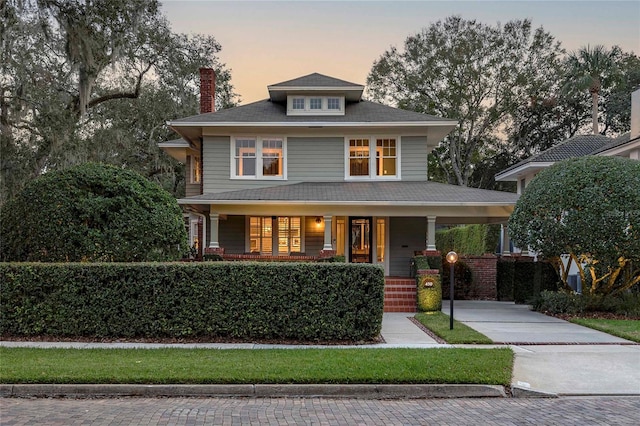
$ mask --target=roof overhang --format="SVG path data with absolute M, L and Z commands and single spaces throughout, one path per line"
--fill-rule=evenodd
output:
M 640 150 L 640 137 L 636 137 L 636 138 L 624 144 L 602 151 L 596 154 L 602 156 L 620 156 L 629 157 L 633 151 Z
M 495 181 L 518 181 L 522 176 L 531 174 L 536 173 L 543 169 L 547 168 L 556 163 L 554 162 L 530 162 L 509 170 L 507 170 L 495 175 Z
M 183 139 L 178 140 L 174 140 L 165 142 L 158 143 L 158 147 L 159 147 L 169 155 L 177 160 L 182 163 L 186 163 L 186 157 L 189 151 L 194 151 L 193 145 Z
M 500 223 L 506 222 L 513 211 L 514 203 L 405 203 L 389 202 L 324 202 L 306 201 L 302 202 L 264 201 L 245 201 L 197 200 L 181 199 L 177 201 L 185 208 L 205 214 L 212 212 L 222 215 L 241 215 L 274 216 L 294 215 L 301 216 L 367 216 L 390 217 L 419 217 L 436 216 L 436 223 L 447 224 Z
M 428 145 L 435 147 L 439 142 L 457 126 L 457 122 L 444 121 L 417 121 L 395 122 L 338 122 L 326 121 L 306 122 L 302 121 L 296 122 L 225 122 L 213 123 L 191 122 L 167 122 L 168 127 L 196 146 L 204 135 L 231 135 L 243 132 L 259 133 L 266 132 L 288 134 L 295 132 L 303 132 L 307 134 L 312 131 L 324 135 L 332 133 L 344 135 L 351 132 L 374 131 L 383 130 L 388 133 L 411 136 L 426 136 Z
M 344 96 L 347 101 L 356 102 L 360 100 L 364 90 L 364 86 L 360 85 L 334 87 L 336 86 L 317 86 L 313 87 L 303 86 L 280 86 L 274 85 L 267 87 L 270 95 L 270 99 L 275 102 L 281 102 L 286 100 L 288 95 L 310 95 L 321 94 L 324 96 Z

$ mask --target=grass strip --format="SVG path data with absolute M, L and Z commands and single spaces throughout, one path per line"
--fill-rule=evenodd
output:
M 450 330 L 450 317 L 442 312 L 435 312 L 431 313 L 419 313 L 415 315 L 416 319 L 435 334 L 450 344 L 490 344 L 494 342 L 491 339 L 464 324 L 454 320 L 454 325 L 453 330 Z
M 636 342 L 640 343 L 640 320 L 601 319 L 591 318 L 571 318 L 570 322 L 574 323 L 594 329 L 619 337 Z
M 100 384 L 245 384 L 271 383 L 282 384 L 381 384 L 452 383 L 509 385 L 511 378 L 514 353 L 509 349 L 472 349 L 448 348 L 426 349 L 401 348 L 377 349 L 359 348 L 350 349 L 259 349 L 255 350 L 187 349 L 55 349 L 30 348 L 0 348 L 0 383 Z

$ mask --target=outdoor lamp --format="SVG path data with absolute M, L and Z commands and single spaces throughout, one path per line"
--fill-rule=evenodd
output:
M 454 306 L 454 266 L 458 259 L 457 253 L 453 251 L 447 252 L 446 259 L 450 265 L 450 330 L 453 330 Z

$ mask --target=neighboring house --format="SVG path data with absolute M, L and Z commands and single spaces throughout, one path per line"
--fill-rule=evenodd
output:
M 495 181 L 517 181 L 518 194 L 521 194 L 537 173 L 558 161 L 589 155 L 618 156 L 640 160 L 640 90 L 636 90 L 632 95 L 631 131 L 616 138 L 611 138 L 601 135 L 579 135 L 566 140 L 555 146 L 528 158 L 495 175 Z
M 457 125 L 457 121 L 394 108 L 361 99 L 364 86 L 319 74 L 313 74 L 268 86 L 269 99 L 213 113 L 213 73 L 205 68 L 201 72 L 201 114 L 171 121 L 167 124 L 182 138 L 160 144 L 161 148 L 188 166 L 186 197 L 178 200 L 190 218 L 190 241 L 212 253 L 221 253 L 227 258 L 275 257 L 296 258 L 344 255 L 348 262 L 364 262 L 382 264 L 387 276 L 408 276 L 411 257 L 418 251 L 435 251 L 435 229 L 437 224 L 506 223 L 519 196 L 512 193 L 476 189 L 430 182 L 427 176 L 427 155 Z

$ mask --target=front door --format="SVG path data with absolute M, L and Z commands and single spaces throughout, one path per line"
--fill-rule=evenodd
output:
M 349 263 L 372 263 L 372 254 L 371 250 L 372 244 L 372 233 L 371 231 L 372 217 L 349 217 Z

